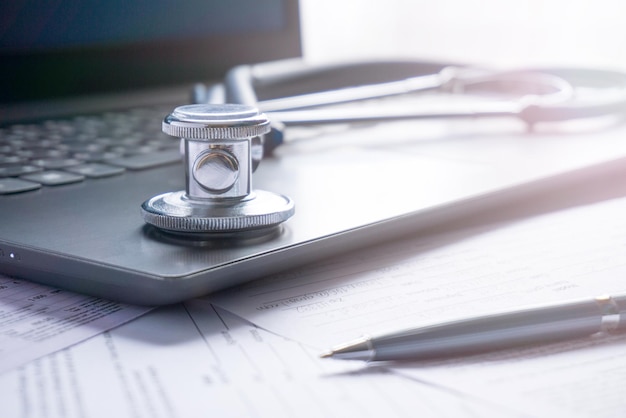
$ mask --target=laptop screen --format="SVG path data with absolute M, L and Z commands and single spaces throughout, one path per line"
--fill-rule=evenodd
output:
M 233 65 L 297 56 L 301 54 L 297 0 L 158 0 L 130 2 L 123 0 L 16 0 L 0 4 L 0 64 L 3 76 L 0 82 L 0 103 L 170 85 L 218 78 Z

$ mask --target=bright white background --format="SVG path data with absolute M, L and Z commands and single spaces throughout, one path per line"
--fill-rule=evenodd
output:
M 619 0 L 337 0 L 301 0 L 305 57 L 314 61 L 382 56 L 422 58 L 436 60 L 447 60 L 496 66 L 573 65 L 626 70 L 626 1 Z

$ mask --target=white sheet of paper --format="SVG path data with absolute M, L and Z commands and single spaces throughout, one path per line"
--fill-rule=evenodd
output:
M 191 301 L 184 304 L 160 308 L 130 323 L 70 348 L 35 361 L 0 377 L 0 392 L 4 394 L 0 410 L 2 416 L 42 417 L 182 417 L 299 417 L 394 416 L 398 417 L 435 416 L 475 417 L 480 416 L 515 417 L 504 409 L 449 393 L 382 370 L 362 370 L 359 364 L 320 361 L 315 352 L 300 344 L 260 329 L 203 301 Z
M 43 285 L 0 275 L 0 374 L 27 362 L 89 338 L 122 324 L 147 312 L 152 308 L 128 305 L 57 289 Z
M 419 238 L 335 259 L 293 272 L 275 276 L 209 297 L 212 302 L 239 315 L 264 328 L 322 349 L 361 335 L 381 332 L 518 307 L 611 293 L 626 293 L 626 258 L 624 254 L 626 239 L 626 199 L 615 199 L 595 204 L 543 215 L 504 225 L 498 228 L 484 227 L 433 237 Z M 585 387 L 597 385 L 607 360 L 617 353 L 598 348 L 589 348 L 590 362 L 585 368 L 553 370 L 549 361 L 523 359 L 491 368 L 472 366 L 465 381 L 458 378 L 457 368 L 444 363 L 428 371 L 417 368 L 409 374 L 424 379 L 435 375 L 437 383 L 483 396 L 494 390 L 517 392 L 532 387 L 532 382 L 545 372 L 544 386 L 568 388 L 572 402 L 563 407 L 567 412 L 578 403 L 596 403 L 595 391 Z M 514 377 L 524 370 L 535 373 L 518 386 Z M 566 364 L 584 351 L 574 350 L 561 360 Z M 524 411 L 534 394 L 513 405 Z M 614 341 L 618 351 L 626 352 L 626 340 L 620 339 Z M 476 391 L 472 381 L 493 382 Z M 612 403 L 620 412 L 626 411 L 626 401 Z M 620 370 L 624 361 L 620 356 L 615 366 Z M 578 376 L 576 385 L 571 382 L 574 375 Z M 503 376 L 511 376 L 508 380 L 497 380 Z M 547 399 L 542 405 L 554 403 Z M 560 358 L 556 353 L 551 359 Z
M 515 405 L 518 411 L 538 416 L 546 416 L 548 411 L 552 412 L 551 416 L 622 418 L 626 409 L 626 399 L 623 394 L 626 381 L 626 334 L 610 337 L 597 337 L 514 350 L 509 350 L 438 362 L 423 362 L 398 366 L 392 368 L 399 373 L 419 380 L 439 383 L 467 394 L 493 400 L 504 405 Z

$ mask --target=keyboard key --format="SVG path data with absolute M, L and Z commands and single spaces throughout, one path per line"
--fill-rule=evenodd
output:
M 36 173 L 20 177 L 23 179 L 35 182 L 40 183 L 47 186 L 54 186 L 68 184 L 82 181 L 86 178 L 82 175 L 61 171 L 43 171 L 45 172 Z
M 96 163 L 91 163 L 87 164 L 83 164 L 66 168 L 65 171 L 71 172 L 77 174 L 82 175 L 89 178 L 100 178 L 112 176 L 121 174 L 125 172 L 125 168 Z
M 54 149 L 42 148 L 38 147 L 36 148 L 34 147 L 30 148 L 24 147 L 16 152 L 16 155 L 33 160 L 35 159 L 39 159 L 60 158 L 65 156 L 65 153 L 62 151 Z
M 98 162 L 105 161 L 111 159 L 118 158 L 122 158 L 123 154 L 111 152 L 107 152 L 87 153 L 76 153 L 72 156 L 79 160 L 86 162 Z
M 179 162 L 183 159 L 177 149 L 176 151 L 171 150 L 167 150 L 146 154 L 141 154 L 125 157 L 107 160 L 107 163 L 133 170 L 141 170 L 174 163 Z
M 6 164 L 4 165 L 0 165 L 0 178 L 5 177 L 15 177 L 23 175 L 37 172 L 42 171 L 41 167 L 31 165 L 11 164 Z
M 47 169 L 55 170 L 77 165 L 82 162 L 78 160 L 73 158 L 49 158 L 45 159 L 32 160 L 32 163 L 37 166 Z
M 21 165 L 26 164 L 28 163 L 28 159 L 19 156 L 13 155 L 0 155 L 0 166 L 5 165 Z
M 0 178 L 0 195 L 7 194 L 11 194 L 18 193 L 35 190 L 40 188 L 41 184 L 14 178 Z
M 70 153 L 96 153 L 105 151 L 106 146 L 102 144 L 95 143 L 75 143 L 63 144 L 62 147 L 64 150 Z

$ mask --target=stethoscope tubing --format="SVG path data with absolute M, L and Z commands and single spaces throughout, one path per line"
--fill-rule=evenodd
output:
M 256 86 L 278 86 L 282 83 L 308 82 L 313 79 L 326 77 L 333 71 L 356 72 L 368 66 L 379 66 L 382 70 L 408 63 L 391 61 L 318 65 L 274 66 L 272 71 L 257 71 L 263 67 L 245 65 L 232 68 L 224 79 L 222 99 L 228 102 L 252 105 L 267 113 L 274 125 L 274 131 L 279 131 L 289 126 L 311 126 L 331 124 L 356 124 L 385 122 L 405 120 L 512 117 L 520 119 L 531 127 L 541 122 L 561 122 L 570 120 L 614 115 L 621 116 L 626 112 L 626 74 L 618 71 L 575 68 L 530 69 L 515 71 L 492 71 L 476 68 L 428 62 L 408 62 L 420 70 L 418 75 L 398 80 L 303 93 L 297 95 L 266 100 L 259 100 L 255 90 Z M 414 93 L 439 92 L 462 94 L 480 91 L 501 93 L 507 89 L 521 89 L 518 100 L 497 100 L 442 108 L 396 109 L 384 108 L 323 108 L 326 106 Z M 578 97 L 577 89 L 582 86 L 597 93 L 592 99 Z M 602 96 L 607 90 L 610 94 L 607 99 Z

